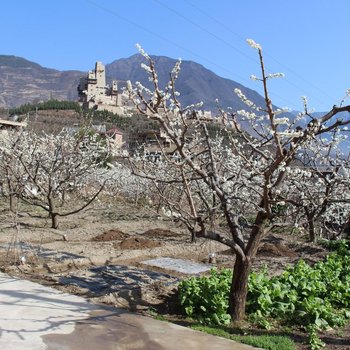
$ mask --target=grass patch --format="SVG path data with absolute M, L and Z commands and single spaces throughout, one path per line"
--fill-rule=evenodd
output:
M 268 350 L 295 350 L 296 346 L 294 342 L 289 338 L 285 336 L 275 336 L 263 335 L 259 336 L 251 335 L 238 335 L 232 334 L 227 331 L 220 328 L 215 327 L 211 327 L 199 325 L 192 325 L 191 328 L 200 331 L 232 340 L 249 345 L 260 348 Z
M 164 316 L 158 313 L 156 309 L 152 307 L 150 307 L 147 311 L 148 315 L 152 317 L 157 320 L 162 321 L 169 322 L 169 320 Z

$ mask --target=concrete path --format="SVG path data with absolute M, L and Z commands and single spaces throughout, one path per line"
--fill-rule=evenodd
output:
M 130 313 L 123 310 L 89 303 L 84 298 L 62 293 L 56 290 L 29 281 L 16 279 L 0 273 L 0 350 L 120 350 L 130 350 L 134 349 L 153 350 L 192 350 L 250 350 L 254 348 L 228 340 L 198 332 L 177 325 Z

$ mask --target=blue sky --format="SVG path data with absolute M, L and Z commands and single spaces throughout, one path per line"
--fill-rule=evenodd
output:
M 136 53 L 135 43 L 140 43 L 148 53 L 196 61 L 220 76 L 234 80 L 260 92 L 262 88 L 248 77 L 252 74 L 258 75 L 259 69 L 256 52 L 246 44 L 245 39 L 252 38 L 263 46 L 268 73 L 282 72 L 286 75 L 285 79 L 271 81 L 271 97 L 277 106 L 302 109 L 301 95 L 307 96 L 311 107 L 318 111 L 326 111 L 339 102 L 350 85 L 350 60 L 349 25 L 350 1 L 342 0 L 171 0 L 3 0 L 1 6 L 1 54 L 10 54 L 20 56 L 36 62 L 43 66 L 62 70 L 75 69 L 86 71 L 92 69 L 96 60 L 109 63 L 116 59 L 130 56 Z

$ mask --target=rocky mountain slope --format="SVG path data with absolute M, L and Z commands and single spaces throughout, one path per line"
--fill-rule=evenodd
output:
M 60 71 L 53 69 L 45 68 L 35 63 L 20 57 L 12 56 L 0 55 L 0 107 L 9 108 L 32 102 L 43 101 L 53 98 L 61 100 L 72 100 L 77 98 L 77 92 L 76 88 L 80 78 L 85 73 L 77 71 Z
M 80 77 L 86 76 L 86 72 L 76 71 L 61 71 L 43 67 L 38 64 L 19 57 L 13 56 L 0 55 L 0 107 L 6 108 L 18 106 L 22 104 L 43 101 L 53 98 L 61 100 L 72 100 L 77 99 L 77 87 Z M 225 108 L 229 106 L 235 110 L 245 108 L 244 104 L 237 98 L 233 91 L 236 87 L 240 88 L 246 95 L 250 99 L 258 105 L 263 105 L 264 100 L 258 93 L 234 81 L 220 77 L 201 65 L 191 61 L 183 61 L 181 71 L 177 83 L 177 90 L 181 93 L 180 100 L 184 106 L 202 101 L 205 109 L 216 110 L 215 100 L 219 99 L 221 106 Z M 106 66 L 107 80 L 130 80 L 134 83 L 138 81 L 149 86 L 148 77 L 140 65 L 143 60 L 141 55 L 134 55 L 130 57 L 116 60 Z M 164 84 L 169 79 L 169 74 L 176 61 L 170 58 L 161 56 L 153 56 L 158 72 L 160 84 Z M 94 62 L 91 62 L 91 69 L 94 69 Z
M 234 81 L 220 77 L 211 71 L 199 64 L 192 61 L 183 61 L 181 65 L 181 70 L 176 85 L 177 90 L 181 93 L 180 100 L 184 106 L 203 101 L 204 105 L 204 109 L 213 110 L 217 110 L 215 100 L 219 99 L 221 106 L 225 108 L 229 106 L 235 110 L 247 108 L 237 97 L 233 91 L 236 88 L 241 89 L 246 96 L 258 105 L 263 105 L 265 100 L 256 92 Z M 142 56 L 137 54 L 125 59 L 118 59 L 106 66 L 107 76 L 111 78 L 123 80 L 131 80 L 132 83 L 139 81 L 146 86 L 150 86 L 147 75 L 141 65 L 144 60 Z M 161 87 L 169 80 L 169 73 L 175 65 L 176 60 L 162 56 L 152 56 L 155 63 Z

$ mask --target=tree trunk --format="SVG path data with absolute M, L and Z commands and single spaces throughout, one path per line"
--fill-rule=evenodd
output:
M 307 220 L 309 235 L 309 241 L 315 243 L 316 243 L 317 239 L 317 237 L 315 229 L 315 224 L 314 215 L 307 210 L 306 211 Z
M 15 204 L 15 195 L 11 194 L 9 195 L 9 199 L 10 211 L 13 213 L 15 213 L 16 209 Z
M 9 177 L 7 177 L 7 183 L 9 194 L 9 199 L 10 211 L 14 213 L 16 211 L 15 202 L 15 196 L 14 192 L 12 188 L 12 184 Z
M 246 299 L 248 291 L 248 279 L 251 268 L 251 263 L 249 258 L 244 260 L 239 256 L 237 254 L 236 259 L 234 266 L 233 277 L 231 284 L 229 303 L 229 309 L 232 320 L 240 322 L 244 320 L 245 316 Z
M 191 243 L 197 242 L 196 241 L 196 233 L 194 229 L 192 230 L 191 231 Z
M 58 214 L 56 213 L 52 213 L 52 212 L 50 213 L 52 225 L 51 227 L 55 229 L 58 229 Z
M 253 261 L 255 257 L 261 241 L 264 235 L 265 223 L 267 219 L 267 214 L 263 211 L 259 211 L 256 217 L 245 251 L 245 256 L 243 256 L 236 254 L 236 260 L 234 266 L 233 277 L 230 290 L 229 309 L 232 320 L 240 322 L 244 320 L 245 314 L 246 301 L 248 290 L 248 282 L 249 274 L 251 270 Z
M 53 199 L 49 196 L 48 197 L 49 215 L 50 215 L 52 224 L 51 228 L 57 229 L 58 227 L 58 215 L 55 210 L 55 207 Z

